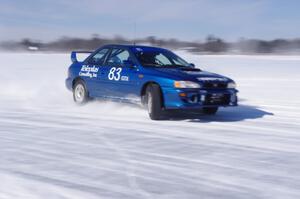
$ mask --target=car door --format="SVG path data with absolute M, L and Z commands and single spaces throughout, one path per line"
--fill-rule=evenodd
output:
M 85 79 L 88 87 L 89 93 L 91 97 L 100 97 L 104 95 L 105 94 L 106 86 L 107 82 L 105 81 L 106 79 L 107 69 L 104 64 L 108 55 L 110 51 L 110 49 L 108 48 L 104 48 L 99 50 L 88 58 L 87 59 L 81 69 L 81 73 L 85 73 L 85 77 L 89 77 Z
M 107 81 L 109 81 L 110 95 L 114 98 L 125 100 L 131 100 L 135 101 L 141 99 L 137 96 L 139 96 L 139 90 L 137 85 L 138 83 L 138 77 L 137 68 L 125 63 L 134 63 L 133 58 L 129 51 L 125 48 L 113 48 L 108 58 L 107 59 L 106 64 L 109 68 L 108 76 L 107 77 Z

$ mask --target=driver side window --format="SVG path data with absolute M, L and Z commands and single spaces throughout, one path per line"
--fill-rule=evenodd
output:
M 155 60 L 156 64 L 161 65 L 172 65 L 172 64 L 168 58 L 162 54 L 161 53 L 155 56 Z

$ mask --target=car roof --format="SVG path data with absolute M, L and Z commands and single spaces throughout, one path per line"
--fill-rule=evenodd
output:
M 111 48 L 115 47 L 116 48 L 120 47 L 123 48 L 127 48 L 134 51 L 140 51 L 138 50 L 147 51 L 168 51 L 168 50 L 163 48 L 151 46 L 140 45 L 126 44 L 128 45 L 116 44 L 108 44 L 110 45 L 106 45 L 100 48 L 110 47 Z

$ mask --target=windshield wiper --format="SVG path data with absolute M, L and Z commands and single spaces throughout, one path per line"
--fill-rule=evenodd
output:
M 145 66 L 152 67 L 162 67 L 162 65 L 157 64 L 144 63 L 141 65 Z
M 154 67 L 165 68 L 189 68 L 188 66 L 182 65 L 171 64 L 163 65 L 157 64 L 151 63 L 153 64 L 148 63 L 144 63 L 141 65 L 148 67 L 146 66 L 150 67 Z
M 170 68 L 168 67 L 173 68 L 178 68 L 189 67 L 184 65 L 171 64 L 167 64 L 169 65 L 164 65 L 161 67 L 167 67 Z

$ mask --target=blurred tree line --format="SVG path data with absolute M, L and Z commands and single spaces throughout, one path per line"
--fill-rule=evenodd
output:
M 30 39 L 24 39 L 18 42 L 14 41 L 4 42 L 0 43 L 0 47 L 2 50 L 15 51 L 19 51 L 24 50 L 29 51 L 64 52 L 69 52 L 73 50 L 94 50 L 105 44 L 126 44 L 147 45 L 156 46 L 178 50 L 181 49 L 196 53 L 210 54 L 227 53 L 246 54 L 269 53 L 300 53 L 300 39 L 277 39 L 268 41 L 255 39 L 246 39 L 242 38 L 235 42 L 227 42 L 220 38 L 210 35 L 203 41 L 196 41 L 192 42 L 182 41 L 175 39 L 162 39 L 151 36 L 134 40 L 127 39 L 121 36 L 116 36 L 113 38 L 105 38 L 95 34 L 91 38 L 87 39 L 81 38 L 77 38 L 63 37 L 55 41 L 49 42 L 41 42 Z

